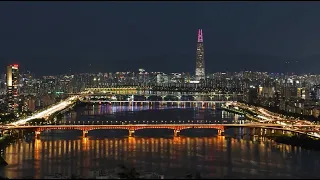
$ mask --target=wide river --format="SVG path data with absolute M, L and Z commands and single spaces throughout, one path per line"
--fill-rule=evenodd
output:
M 48 133 L 35 140 L 30 137 L 13 144 L 2 150 L 1 155 L 10 165 L 0 169 L 0 175 L 10 178 L 22 178 L 27 177 L 42 178 L 46 175 L 52 175 L 56 173 L 60 173 L 65 175 L 76 174 L 87 176 L 92 169 L 112 169 L 122 164 L 128 167 L 134 167 L 139 171 L 150 171 L 165 175 L 165 178 L 178 177 L 184 177 L 189 173 L 200 172 L 202 177 L 213 178 L 320 178 L 320 174 L 318 169 L 320 160 L 320 153 L 316 151 L 305 150 L 300 148 L 276 143 L 264 138 L 234 137 L 233 129 L 224 136 L 215 136 L 216 132 L 212 130 L 202 131 L 186 131 L 179 137 L 173 137 L 170 130 L 142 130 L 136 133 L 135 137 L 127 137 L 127 131 L 102 131 L 89 131 L 89 136 L 85 138 L 80 137 L 81 133 L 77 131 L 56 132 Z M 222 111 L 208 109 L 188 108 L 168 108 L 128 107 L 112 107 L 105 105 L 79 107 L 74 111 L 65 115 L 60 121 L 70 121 L 76 123 L 120 123 L 159 123 L 164 122 L 171 123 L 245 123 L 244 118 L 234 114 Z

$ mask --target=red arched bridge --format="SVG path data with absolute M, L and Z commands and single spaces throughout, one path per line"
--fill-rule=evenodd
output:
M 304 125 L 296 126 L 298 125 L 286 126 L 278 124 L 249 123 L 251 124 L 146 124 L 124 125 L 52 125 L 30 126 L 3 126 L 2 129 L 7 130 L 14 129 L 18 130 L 22 130 L 31 129 L 37 133 L 34 134 L 39 135 L 42 131 L 49 130 L 79 130 L 83 131 L 83 135 L 86 136 L 88 131 L 100 129 L 111 129 L 109 130 L 118 129 L 123 129 L 129 131 L 129 136 L 132 136 L 136 130 L 145 129 L 170 129 L 174 130 L 174 135 L 177 136 L 180 131 L 186 129 L 200 128 L 203 129 L 218 129 L 218 135 L 222 135 L 227 128 L 238 127 L 246 127 L 251 129 L 258 128 L 264 129 L 275 130 L 288 131 L 296 133 L 308 133 L 316 131 L 309 128 L 314 128 L 318 126 Z

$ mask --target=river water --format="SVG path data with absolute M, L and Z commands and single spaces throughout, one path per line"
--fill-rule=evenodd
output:
M 173 137 L 169 130 L 147 130 L 137 133 L 136 137 L 127 137 L 127 131 L 97 131 L 89 132 L 89 137 L 85 138 L 80 137 L 81 133 L 76 131 L 72 131 L 48 133 L 40 138 L 35 140 L 30 137 L 13 144 L 2 150 L 1 155 L 10 165 L 0 169 L 0 175 L 12 178 L 21 178 L 26 177 L 43 178 L 43 176 L 57 173 L 68 174 L 79 174 L 86 177 L 91 169 L 112 169 L 121 164 L 131 167 L 135 167 L 138 171 L 150 171 L 165 175 L 165 178 L 176 177 L 185 177 L 187 173 L 200 172 L 202 177 L 213 178 L 320 178 L 318 170 L 320 159 L 320 153 L 316 151 L 305 150 L 300 148 L 276 143 L 262 137 L 231 137 L 233 133 L 227 131 L 225 136 L 213 136 L 217 133 L 213 130 L 195 131 L 187 131 L 179 137 Z M 114 124 L 119 122 L 132 123 L 162 123 L 166 121 L 174 123 L 185 123 L 189 121 L 193 123 L 245 123 L 244 118 L 234 114 L 210 109 L 186 108 L 181 109 L 171 108 L 125 107 L 112 107 L 104 105 L 78 107 L 74 112 L 68 113 L 59 121 L 70 121 L 76 123 L 110 123 Z

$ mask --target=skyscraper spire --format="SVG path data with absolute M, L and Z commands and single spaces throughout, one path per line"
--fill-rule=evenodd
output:
M 196 68 L 195 72 L 196 80 L 199 81 L 202 79 L 205 79 L 205 70 L 204 53 L 203 38 L 203 34 L 202 29 L 199 29 L 198 32 L 197 50 L 196 53 Z
M 203 36 L 202 29 L 199 29 L 198 32 L 198 42 L 201 42 L 202 44 L 203 40 Z

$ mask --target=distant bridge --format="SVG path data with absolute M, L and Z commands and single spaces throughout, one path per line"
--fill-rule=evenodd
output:
M 82 94 L 81 96 L 87 99 L 108 99 L 112 100 L 125 101 L 129 99 L 131 100 L 140 101 L 237 101 L 242 99 L 242 96 L 226 94 L 211 94 L 213 95 L 207 94 L 181 94 L 177 93 L 173 94 L 164 93 L 160 94 L 140 93 L 117 94 L 107 94 L 109 93 L 104 94 L 98 93 L 100 94 L 92 94 L 88 93 L 86 94 Z
M 161 91 L 180 92 L 243 92 L 236 88 L 218 88 L 199 86 L 176 86 L 170 85 L 172 86 L 115 86 L 101 87 L 97 87 L 85 88 L 85 91 L 91 90 L 98 91 L 128 91 L 132 90 L 139 91 Z
M 222 92 L 216 91 L 218 92 L 198 91 L 174 91 L 170 90 L 166 91 L 152 90 L 141 90 L 133 88 L 86 88 L 84 92 L 91 94 L 104 94 L 108 93 L 113 94 L 125 94 L 144 95 L 171 95 L 169 94 L 176 95 L 191 95 L 189 96 L 198 95 L 206 95 L 219 96 L 226 95 L 230 96 L 235 95 L 243 95 L 242 93 Z
M 124 103 L 128 103 L 128 104 L 132 103 L 137 104 L 137 103 L 142 104 L 168 104 L 168 103 L 181 105 L 185 105 L 186 103 L 193 104 L 197 104 L 199 103 L 203 105 L 209 104 L 222 103 L 233 102 L 231 101 L 126 101 L 108 100 L 81 100 L 85 102 L 98 103 L 116 103 L 120 103 L 120 104 Z

